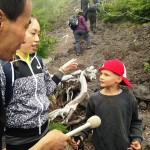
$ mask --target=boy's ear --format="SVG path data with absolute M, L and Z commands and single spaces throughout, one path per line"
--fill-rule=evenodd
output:
M 122 82 L 122 77 L 120 76 L 119 75 L 116 82 L 118 83 L 118 84 Z

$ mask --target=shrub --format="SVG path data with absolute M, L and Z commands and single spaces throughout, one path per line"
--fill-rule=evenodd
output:
M 63 11 L 66 6 L 66 4 L 71 3 L 72 0 L 68 1 L 69 0 L 35 0 L 31 0 L 32 6 L 32 10 L 33 14 L 38 20 L 40 24 L 41 30 L 40 40 L 40 44 L 37 48 L 37 54 L 44 58 L 45 58 L 48 56 L 49 52 L 54 50 L 53 45 L 59 41 L 57 39 L 53 37 L 49 37 L 47 36 L 49 32 L 51 32 L 55 26 L 55 22 L 56 24 L 59 20 L 59 18 L 63 17 Z
M 68 131 L 66 126 L 61 123 L 51 123 L 49 127 L 49 130 L 57 129 L 63 132 L 63 133 L 67 133 Z
M 129 21 L 133 22 L 142 23 L 149 22 L 150 20 L 150 5 L 149 0 L 112 0 L 106 3 L 101 4 L 100 7 L 101 13 L 97 16 L 106 22 L 112 22 L 125 21 Z
M 150 73 L 150 63 L 144 63 L 144 70 L 149 73 Z
M 54 37 L 48 38 L 50 37 L 45 36 L 45 33 L 42 32 L 40 35 L 40 43 L 37 47 L 37 55 L 42 57 L 43 58 L 47 58 L 47 56 L 48 56 L 50 51 L 54 51 L 55 49 L 54 50 L 53 45 L 57 43 L 59 41 Z

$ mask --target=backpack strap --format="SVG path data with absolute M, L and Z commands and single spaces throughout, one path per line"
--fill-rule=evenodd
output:
M 75 17 L 77 17 L 79 24 L 78 26 L 82 25 L 82 24 L 79 19 L 79 17 L 82 15 L 78 15 Z
M 78 20 L 79 24 L 78 26 L 82 25 L 83 26 L 82 22 L 80 22 L 79 18 L 80 16 L 85 17 L 81 15 L 77 15 Z
M 10 101 L 13 94 L 13 90 L 12 79 L 12 70 L 10 61 L 7 62 L 5 61 L 0 60 L 2 61 L 0 62 L 3 68 L 4 74 L 5 72 L 6 81 L 5 96 L 5 107 L 7 107 Z

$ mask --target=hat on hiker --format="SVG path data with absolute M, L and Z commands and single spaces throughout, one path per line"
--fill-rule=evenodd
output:
M 79 11 L 79 9 L 76 9 L 75 12 L 78 13 Z
M 113 60 L 109 60 L 103 63 L 103 65 L 98 69 L 100 72 L 104 69 L 111 71 L 121 76 L 122 78 L 122 82 L 119 84 L 125 85 L 131 88 L 132 86 L 132 85 L 129 81 L 126 76 L 126 70 L 125 66 L 120 60 L 116 59 L 111 59 Z

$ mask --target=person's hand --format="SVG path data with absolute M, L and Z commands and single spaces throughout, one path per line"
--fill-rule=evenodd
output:
M 62 66 L 61 66 L 59 70 L 64 73 L 69 70 L 72 70 L 77 68 L 78 64 L 76 60 L 77 59 L 72 58 L 74 59 L 72 59 L 66 63 Z
M 135 142 L 132 142 L 129 148 L 126 149 L 128 150 L 141 150 L 141 144 L 137 141 L 133 141 Z
M 49 132 L 42 138 L 42 139 L 31 148 L 28 150 L 64 150 L 68 144 L 71 140 L 70 137 L 62 133 L 61 131 L 57 130 L 53 130 Z
M 47 142 L 47 147 L 48 147 L 50 148 L 46 150 L 64 150 L 68 144 L 69 141 L 71 140 L 70 137 L 69 137 L 61 132 L 62 131 L 57 130 L 53 130 L 49 132 L 48 132 L 46 136 L 44 137 L 43 137 L 45 141 L 46 144 Z
M 83 137 L 81 136 L 73 136 L 72 141 L 73 147 L 75 150 L 80 149 L 84 150 L 84 148 Z

